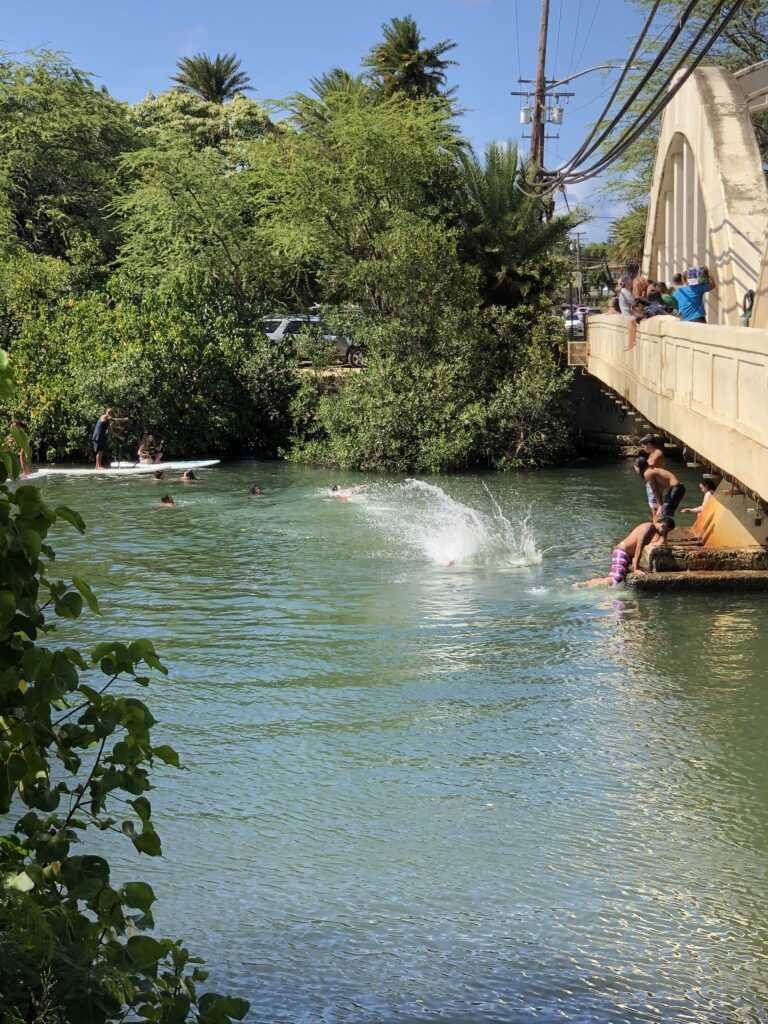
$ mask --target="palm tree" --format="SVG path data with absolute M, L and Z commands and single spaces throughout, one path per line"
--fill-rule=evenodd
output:
M 549 198 L 536 194 L 528 166 L 520 161 L 516 144 L 494 142 L 487 147 L 482 161 L 470 148 L 460 154 L 460 167 L 464 196 L 462 251 L 465 259 L 479 267 L 483 276 L 485 301 L 489 304 L 511 307 L 528 298 L 547 292 L 556 285 L 561 268 L 555 257 L 562 252 L 569 232 L 586 218 L 578 211 L 547 219 Z
M 179 73 L 171 77 L 183 90 L 193 92 L 205 100 L 213 103 L 222 104 L 239 93 L 251 89 L 248 75 L 240 69 L 240 60 L 233 54 L 219 54 L 213 59 L 204 54 L 197 54 L 192 57 L 183 57 L 177 63 Z
M 639 268 L 642 262 L 648 213 L 648 205 L 639 203 L 633 205 L 628 213 L 612 222 L 608 230 L 608 255 L 611 262 L 627 267 Z
M 435 97 L 441 94 L 446 81 L 446 68 L 457 63 L 452 60 L 443 59 L 445 54 L 458 45 L 450 40 L 444 40 L 431 47 L 422 47 L 423 38 L 414 19 L 410 16 L 401 19 L 395 17 L 387 24 L 382 25 L 384 40 L 374 47 L 363 61 L 363 66 L 369 69 L 369 78 L 387 92 L 401 92 L 411 98 Z
M 310 79 L 313 96 L 298 92 L 289 96 L 285 102 L 285 107 L 291 115 L 292 122 L 298 129 L 319 131 L 325 126 L 336 111 L 359 108 L 376 103 L 377 93 L 364 79 L 362 75 L 353 76 L 346 69 L 334 68 L 319 77 Z

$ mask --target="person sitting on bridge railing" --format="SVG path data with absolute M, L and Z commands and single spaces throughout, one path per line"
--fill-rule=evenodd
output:
M 619 282 L 620 285 L 618 294 L 621 314 L 626 317 L 632 316 L 632 305 L 634 298 L 632 287 L 633 278 L 626 274 Z
M 717 289 L 717 280 L 715 274 L 707 266 L 690 268 L 686 273 L 687 283 L 675 290 L 675 297 L 678 301 L 679 313 L 682 320 L 690 322 L 707 323 L 702 299 L 706 293 Z
M 671 315 L 669 311 L 662 303 L 660 294 L 652 291 L 651 295 L 655 296 L 655 300 L 651 301 L 647 298 L 638 298 L 634 300 L 631 309 L 632 317 L 628 326 L 628 344 L 625 352 L 636 346 L 637 324 L 642 320 L 661 315 Z

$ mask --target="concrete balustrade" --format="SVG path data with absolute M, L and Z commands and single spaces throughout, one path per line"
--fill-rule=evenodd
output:
M 628 351 L 627 320 L 614 316 L 589 317 L 587 371 L 618 393 L 660 430 L 680 439 L 690 448 L 768 503 L 768 329 L 693 324 L 660 315 L 638 326 L 636 347 Z

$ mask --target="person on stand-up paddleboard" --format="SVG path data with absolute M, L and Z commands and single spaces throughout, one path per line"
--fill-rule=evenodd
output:
M 128 417 L 116 417 L 112 408 L 109 406 L 96 422 L 92 435 L 93 449 L 95 456 L 95 469 L 104 469 L 104 455 L 107 449 L 107 441 L 111 422 L 128 422 Z M 124 439 L 115 433 L 115 435 L 121 442 Z

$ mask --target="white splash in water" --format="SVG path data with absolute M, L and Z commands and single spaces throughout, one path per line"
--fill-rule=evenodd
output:
M 398 485 L 384 484 L 375 486 L 361 496 L 361 502 L 392 539 L 411 548 L 435 564 L 449 566 L 465 564 L 507 566 L 520 566 L 538 564 L 542 558 L 527 517 L 523 515 L 511 522 L 485 484 L 486 509 L 473 508 L 451 497 L 439 486 L 415 478 Z

